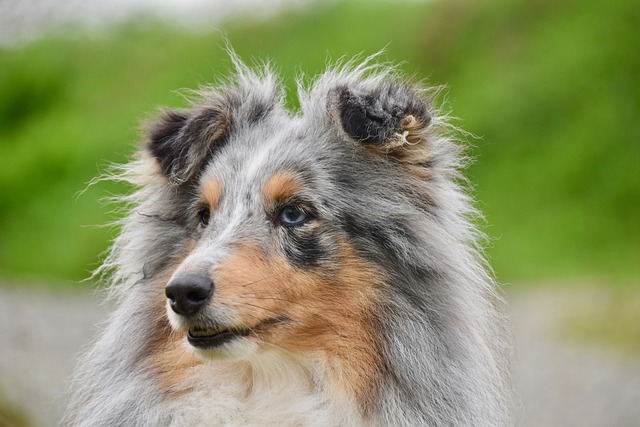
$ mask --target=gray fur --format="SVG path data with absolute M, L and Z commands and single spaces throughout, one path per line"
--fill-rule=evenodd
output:
M 283 107 L 283 90 L 270 70 L 252 71 L 236 60 L 237 72 L 231 83 L 205 89 L 192 109 L 181 112 L 177 125 L 165 116 L 151 131 L 135 162 L 123 168 L 120 177 L 139 189 L 126 199 L 132 207 L 101 271 L 110 273 L 111 288 L 119 304 L 92 349 L 83 358 L 74 377 L 74 391 L 64 424 L 81 426 L 152 425 L 181 424 L 170 411 L 163 411 L 162 391 L 145 366 L 148 336 L 143 325 L 162 323 L 165 315 L 147 303 L 155 298 L 150 287 L 186 249 L 188 237 L 194 237 L 194 195 L 202 178 L 219 177 L 234 196 L 226 199 L 212 220 L 212 235 L 204 235 L 191 256 L 209 270 L 237 242 L 257 242 L 269 251 L 288 252 L 293 262 L 303 254 L 286 235 L 268 231 L 259 198 L 253 196 L 268 176 L 283 170 L 293 173 L 305 184 L 306 196 L 317 210 L 319 232 L 313 241 L 306 241 L 306 250 L 313 250 L 313 262 L 303 266 L 331 275 L 336 261 L 332 248 L 345 237 L 361 256 L 380 267 L 385 285 L 383 303 L 374 316 L 382 348 L 381 393 L 362 421 L 370 425 L 497 426 L 512 424 L 509 376 L 509 348 L 505 323 L 497 307 L 503 304 L 476 244 L 482 237 L 472 223 L 478 214 L 461 186 L 462 150 L 450 134 L 446 119 L 432 105 L 433 92 L 396 76 L 393 69 L 376 65 L 350 63 L 327 71 L 308 88 L 299 84 L 300 112 L 292 114 Z M 190 129 L 184 123 L 197 121 L 199 117 L 214 118 Z M 154 151 L 153 144 L 172 143 L 171 149 Z M 163 169 L 161 155 L 174 156 Z

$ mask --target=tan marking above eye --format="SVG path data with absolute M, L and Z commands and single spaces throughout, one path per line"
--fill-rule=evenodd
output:
M 217 179 L 213 179 L 205 182 L 202 192 L 202 198 L 205 203 L 209 206 L 210 210 L 215 210 L 218 206 L 222 197 L 223 189 L 221 183 Z
M 278 172 L 269 178 L 265 184 L 263 192 L 265 198 L 268 203 L 275 204 L 299 193 L 301 189 L 297 179 L 293 174 L 285 172 Z

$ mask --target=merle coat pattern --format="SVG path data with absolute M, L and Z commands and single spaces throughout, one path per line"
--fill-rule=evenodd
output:
M 228 83 L 204 89 L 191 109 L 165 111 L 150 125 L 136 160 L 122 168 L 117 178 L 131 182 L 138 190 L 125 198 L 132 207 L 101 271 L 108 272 L 117 305 L 93 347 L 84 355 L 74 378 L 74 390 L 64 423 L 75 426 L 202 425 L 359 425 L 498 426 L 511 424 L 507 341 L 494 284 L 476 244 L 481 237 L 472 221 L 478 215 L 461 185 L 462 152 L 444 116 L 433 107 L 433 90 L 408 82 L 386 66 L 350 63 L 327 71 L 308 87 L 299 86 L 300 112 L 285 110 L 281 85 L 268 69 L 252 70 L 236 60 L 236 74 Z M 210 277 L 215 288 L 202 313 L 185 317 L 170 308 L 164 293 L 168 282 L 184 273 Z M 214 349 L 193 348 L 185 339 L 187 332 L 245 324 L 236 340 Z

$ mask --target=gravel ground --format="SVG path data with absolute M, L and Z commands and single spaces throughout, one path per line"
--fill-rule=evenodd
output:
M 66 382 L 79 351 L 89 343 L 98 323 L 107 315 L 107 307 L 100 305 L 96 297 L 88 293 L 55 293 L 51 291 L 35 290 L 24 291 L 11 287 L 0 287 L 0 391 L 6 399 L 20 408 L 24 409 L 37 425 L 50 426 L 56 425 L 62 414 Z
M 553 289 L 546 287 L 540 289 L 529 289 L 510 293 L 511 313 L 514 325 L 517 348 L 516 378 L 523 403 L 523 413 L 519 426 L 594 426 L 640 426 L 640 361 L 621 357 L 609 349 L 565 339 L 559 331 L 564 318 L 585 304 L 597 303 L 599 292 L 592 289 Z M 8 400 L 25 409 L 38 425 L 53 426 L 59 420 L 64 402 L 65 381 L 71 370 L 78 352 L 89 343 L 98 323 L 107 313 L 107 308 L 98 304 L 97 297 L 88 294 L 23 291 L 12 288 L 0 287 L 0 389 Z
M 592 288 L 554 288 L 544 287 L 510 294 L 510 309 L 515 335 L 517 359 L 515 370 L 517 384 L 524 407 L 521 425 L 536 427 L 540 426 L 627 427 L 640 426 L 640 360 L 625 356 L 610 348 L 604 348 L 593 343 L 568 339 L 562 332 L 564 321 L 587 309 L 591 312 L 598 302 L 606 300 L 610 294 L 604 289 Z

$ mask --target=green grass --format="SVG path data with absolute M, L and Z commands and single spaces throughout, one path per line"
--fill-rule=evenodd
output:
M 640 293 L 638 288 L 628 289 L 618 289 L 603 293 L 596 293 L 596 297 L 587 304 L 580 304 L 564 322 L 561 329 L 564 337 L 591 345 L 596 344 L 614 350 L 621 356 L 635 360 L 640 356 Z
M 385 59 L 401 63 L 403 71 L 449 87 L 447 97 L 460 126 L 481 138 L 473 141 L 476 161 L 469 171 L 488 221 L 486 230 L 493 239 L 488 251 L 500 280 L 512 281 L 589 276 L 637 283 L 640 272 L 640 85 L 640 58 L 636 51 L 640 13 L 633 0 L 580 2 L 576 0 L 528 2 L 458 0 L 430 3 L 347 2 L 263 21 L 238 21 L 224 26 L 225 35 L 244 60 L 270 59 L 292 89 L 295 74 L 316 75 L 330 59 L 372 53 L 386 47 Z M 33 277 L 73 280 L 84 278 L 97 264 L 115 230 L 94 227 L 117 217 L 97 201 L 109 193 L 126 191 L 120 185 L 101 183 L 77 198 L 73 196 L 112 162 L 124 162 L 139 138 L 138 124 L 160 105 L 183 106 L 187 103 L 176 90 L 204 85 L 231 67 L 220 32 L 193 34 L 153 22 L 136 22 L 97 35 L 69 32 L 16 49 L 0 50 L 0 243 L 0 275 L 17 280 Z
M 15 405 L 1 398 L 0 399 L 0 427 L 29 427 L 33 426 L 31 421 L 21 408 L 16 407 Z
M 640 108 L 640 90 L 635 76 L 640 69 L 640 60 L 634 52 L 632 40 L 640 34 L 631 30 L 639 13 L 631 2 L 619 2 L 611 9 L 605 1 L 584 3 L 565 1 L 560 6 L 551 2 L 516 6 L 506 2 L 501 9 L 506 15 L 501 19 L 491 14 L 492 21 L 471 20 L 465 27 L 467 46 L 460 47 L 465 59 L 459 66 L 476 72 L 453 70 L 452 94 L 457 100 L 456 113 L 465 118 L 466 126 L 484 139 L 478 143 L 478 161 L 471 171 L 490 224 L 489 233 L 498 237 L 491 251 L 498 273 L 506 278 L 605 275 L 637 277 L 640 264 L 640 174 L 638 170 L 640 155 L 640 123 L 637 119 Z M 493 33 L 493 40 L 473 41 L 474 34 Z

